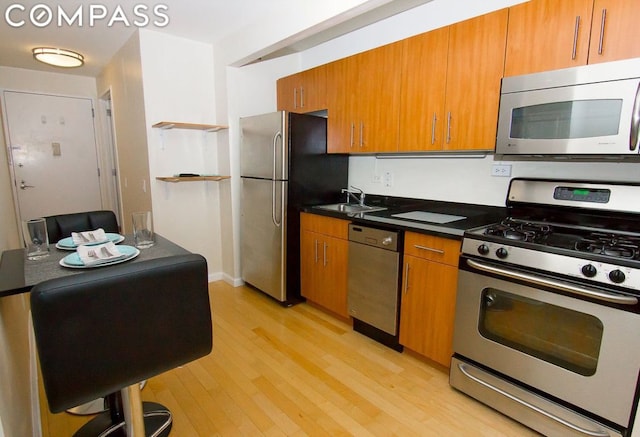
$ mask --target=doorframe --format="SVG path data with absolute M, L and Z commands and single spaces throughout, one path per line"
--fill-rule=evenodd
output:
M 16 224 L 18 231 L 18 238 L 23 248 L 24 246 L 24 239 L 23 239 L 21 222 L 15 172 L 14 170 L 13 159 L 7 115 L 6 99 L 4 97 L 6 91 L 15 92 L 24 92 L 20 90 L 6 89 L 2 88 L 0 92 L 2 96 L 2 107 L 0 112 L 2 112 L 2 118 L 5 146 L 5 150 L 11 185 L 14 215 Z
M 123 219 L 122 214 L 123 208 L 119 175 L 119 165 L 118 152 L 116 144 L 115 119 L 113 108 L 112 95 L 112 90 L 110 86 L 107 90 L 98 97 L 98 108 L 96 116 L 99 127 L 99 135 L 101 147 L 99 147 L 101 158 L 103 162 L 101 177 L 104 175 L 104 184 L 100 187 L 103 192 L 103 203 L 115 212 L 120 228 L 123 229 Z

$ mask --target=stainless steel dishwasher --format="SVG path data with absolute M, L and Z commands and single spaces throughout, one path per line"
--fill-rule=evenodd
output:
M 402 350 L 398 337 L 400 294 L 400 269 L 402 242 L 402 232 L 386 230 L 354 224 L 349 224 L 348 307 L 349 314 L 353 317 L 353 326 L 355 330 L 398 351 Z

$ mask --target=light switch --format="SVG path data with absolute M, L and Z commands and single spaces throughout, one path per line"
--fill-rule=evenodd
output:
M 52 145 L 53 156 L 61 156 L 61 147 L 60 143 L 54 142 L 50 145 Z

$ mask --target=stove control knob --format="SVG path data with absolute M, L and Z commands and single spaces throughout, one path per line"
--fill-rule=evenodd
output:
M 501 259 L 505 259 L 508 255 L 508 253 L 506 249 L 501 247 L 502 248 L 497 249 L 496 252 L 496 256 Z
M 490 250 L 488 246 L 485 244 L 481 244 L 477 249 L 478 253 L 482 255 L 486 255 L 488 254 Z
M 609 279 L 613 282 L 617 284 L 624 282 L 626 278 L 624 273 L 622 271 L 618 270 L 614 270 L 609 273 Z
M 597 270 L 592 264 L 588 264 L 583 266 L 581 270 L 585 277 L 592 278 L 597 275 Z

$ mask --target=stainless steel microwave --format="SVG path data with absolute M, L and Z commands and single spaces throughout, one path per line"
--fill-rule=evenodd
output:
M 640 58 L 604 63 L 504 78 L 502 84 L 496 146 L 496 154 L 511 155 L 576 155 L 639 156 L 640 98 Z

